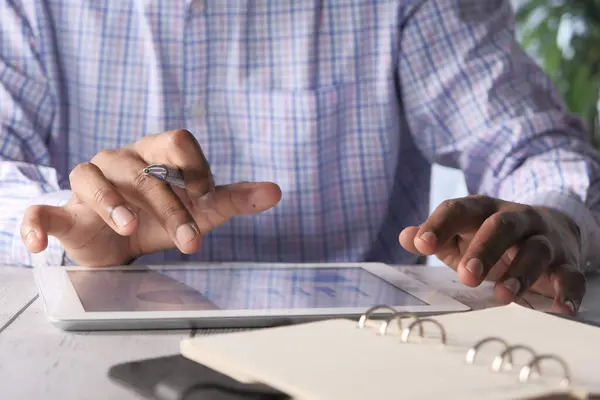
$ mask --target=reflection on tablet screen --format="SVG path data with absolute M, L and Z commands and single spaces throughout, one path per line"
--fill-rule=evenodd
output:
M 67 271 L 85 310 L 92 312 L 143 311 L 223 310 L 360 307 L 368 307 L 375 304 L 408 305 L 418 306 L 426 303 L 362 268 L 324 268 L 318 269 L 297 267 L 293 268 L 239 268 L 192 269 L 168 269 L 109 271 L 100 269 L 89 271 Z

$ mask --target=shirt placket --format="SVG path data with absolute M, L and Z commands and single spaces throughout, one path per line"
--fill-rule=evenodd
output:
M 202 146 L 207 144 L 207 107 L 206 90 L 209 62 L 207 55 L 208 37 L 208 26 L 206 14 L 206 0 L 190 0 L 187 9 L 183 32 L 183 51 L 184 55 L 183 70 L 184 81 L 183 85 L 184 119 L 185 127 L 193 133 Z

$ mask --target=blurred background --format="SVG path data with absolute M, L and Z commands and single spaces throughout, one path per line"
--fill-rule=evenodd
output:
M 600 125 L 598 115 L 600 83 L 600 0 L 513 0 L 518 30 L 518 39 L 522 46 L 538 63 L 553 80 L 561 92 L 568 109 L 581 116 L 587 123 L 590 136 L 596 147 L 600 149 Z M 462 172 L 438 166 L 434 166 L 432 180 L 431 211 L 441 202 L 446 199 L 465 196 L 467 193 Z M 434 257 L 428 261 L 433 265 L 443 265 Z
M 592 138 L 598 148 L 599 143 L 598 114 L 598 103 L 600 84 L 600 0 L 521 0 L 513 2 L 519 30 L 518 35 L 521 44 L 537 61 L 558 86 L 568 107 L 586 120 Z

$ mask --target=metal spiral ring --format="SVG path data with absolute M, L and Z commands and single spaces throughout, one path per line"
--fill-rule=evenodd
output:
M 383 321 L 379 328 L 379 334 L 383 336 L 387 334 L 387 329 L 389 325 L 393 320 L 397 320 L 398 326 L 401 332 L 403 331 L 402 322 L 401 318 L 408 317 L 413 317 L 416 322 L 420 318 L 415 314 L 411 313 L 405 314 L 396 313 L 396 314 L 387 319 Z M 424 331 L 422 326 L 420 324 L 419 329 L 419 333 L 422 338 L 424 335 Z
M 571 373 L 568 367 L 566 362 L 561 358 L 555 355 L 551 354 L 543 354 L 535 357 L 527 364 L 521 368 L 519 375 L 519 380 L 524 383 L 528 382 L 533 368 L 535 368 L 539 371 L 540 362 L 544 360 L 553 360 L 561 366 L 563 370 L 563 377 L 560 383 L 560 387 L 568 387 L 571 382 Z
M 498 342 L 504 345 L 504 349 L 507 349 L 509 347 L 508 343 L 504 340 L 498 337 L 489 337 L 483 339 L 479 341 L 468 350 L 465 357 L 467 364 L 473 364 L 475 360 L 477 354 L 480 348 L 484 345 L 488 343 L 494 342 Z M 509 359 L 509 363 L 512 364 L 512 355 L 510 352 L 508 355 Z
M 532 348 L 524 345 L 514 345 L 505 349 L 504 351 L 494 358 L 493 362 L 491 367 L 494 372 L 500 372 L 504 365 L 509 371 L 513 366 L 513 360 L 512 353 L 517 350 L 527 350 L 535 359 L 536 353 Z M 505 364 L 505 359 L 507 361 Z
M 376 311 L 380 309 L 384 309 L 392 312 L 393 313 L 392 317 L 396 315 L 397 313 L 395 309 L 389 306 L 385 305 L 376 305 L 367 310 L 360 318 L 358 322 L 358 328 L 363 329 L 365 325 L 366 322 L 372 314 Z
M 401 338 L 402 342 L 407 343 L 411 333 L 414 327 L 418 324 L 422 329 L 422 324 L 427 323 L 425 322 L 431 323 L 435 325 L 439 328 L 441 335 L 441 340 L 442 344 L 446 345 L 446 333 L 444 328 L 439 322 L 434 319 L 430 318 L 423 318 L 412 322 L 407 328 L 403 329 L 402 336 Z

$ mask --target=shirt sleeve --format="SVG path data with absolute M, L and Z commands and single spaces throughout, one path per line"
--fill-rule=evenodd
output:
M 25 209 L 34 204 L 63 205 L 70 197 L 70 192 L 59 187 L 59 178 L 55 169 L 51 167 L 47 145 L 53 125 L 55 109 L 36 42 L 33 24 L 25 18 L 27 11 L 21 7 L 18 1 L 10 2 L 2 1 L 0 5 L 0 265 L 24 265 L 28 266 L 61 265 L 64 252 L 56 238 L 50 238 L 47 250 L 35 256 L 28 252 L 20 236 L 20 226 Z
M 460 169 L 464 172 L 469 192 L 521 203 L 551 207 L 567 214 L 577 223 L 581 231 L 580 267 L 584 270 L 600 267 L 600 247 L 595 245 L 600 237 L 600 158 L 590 143 L 584 124 L 566 110 L 560 95 L 548 78 L 524 52 L 515 38 L 513 10 L 508 0 L 431 0 L 412 3 L 401 36 L 398 70 L 402 91 L 402 101 L 413 140 L 426 157 L 433 163 Z

